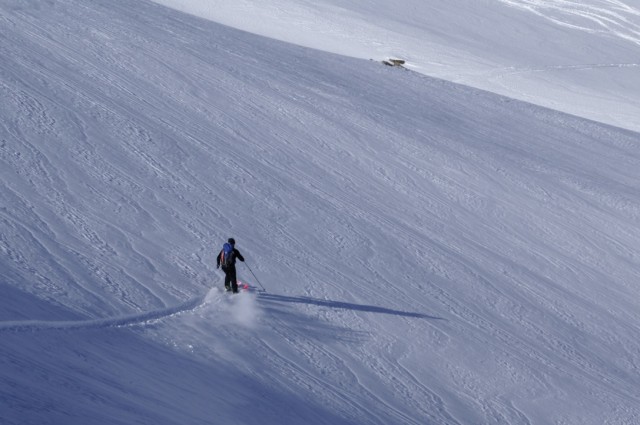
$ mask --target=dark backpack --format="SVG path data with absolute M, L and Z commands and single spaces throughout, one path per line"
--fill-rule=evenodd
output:
M 220 263 L 222 268 L 225 269 L 232 267 L 234 263 L 235 256 L 233 247 L 230 243 L 225 243 L 222 250 Z

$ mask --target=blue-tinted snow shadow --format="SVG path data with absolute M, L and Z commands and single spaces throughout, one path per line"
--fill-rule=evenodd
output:
M 6 278 L 6 275 L 0 271 L 0 322 L 6 321 L 31 320 L 83 320 L 82 316 L 67 309 L 62 306 L 56 305 L 49 301 L 37 297 L 6 282 L 16 282 L 26 288 L 30 283 L 22 280 Z
M 223 358 L 204 359 L 172 346 L 146 338 L 142 330 L 127 328 L 91 328 L 51 329 L 36 333 L 28 331 L 0 331 L 3 341 L 0 345 L 0 394 L 0 423 L 9 425 L 55 423 L 74 425 L 96 425 L 101 424 L 126 425 L 135 423 L 184 424 L 236 423 L 250 425 L 272 425 L 286 423 L 357 425 L 358 421 L 340 416 L 327 407 L 297 393 L 286 386 L 268 385 Z M 259 370 L 263 365 L 256 365 L 256 374 Z
M 212 357 L 199 356 L 177 343 L 171 333 L 160 333 L 160 340 L 146 332 L 146 327 L 119 327 L 120 319 L 88 320 L 71 311 L 4 283 L 0 283 L 0 338 L 0 424 L 14 425 L 33 424 L 99 425 L 127 425 L 136 423 L 171 424 L 188 424 L 235 423 L 249 425 L 272 425 L 286 423 L 357 425 L 358 421 L 335 412 L 329 407 L 297 392 L 294 386 L 265 383 L 261 370 L 269 367 L 269 363 L 256 363 L 252 374 L 216 352 Z M 231 340 L 220 344 L 230 348 L 225 353 L 241 353 L 242 343 L 236 347 Z M 156 311 L 137 316 L 164 319 Z M 172 312 L 177 308 L 168 308 L 158 312 Z M 190 337 L 198 343 L 198 333 Z
M 446 320 L 446 319 L 421 313 L 396 310 L 383 307 L 369 305 L 350 303 L 339 301 L 321 299 L 301 296 L 301 297 L 280 295 L 270 293 L 263 291 L 258 293 L 261 299 L 277 302 L 296 303 L 306 304 L 335 309 L 343 309 L 357 311 L 391 315 L 403 317 L 436 320 Z

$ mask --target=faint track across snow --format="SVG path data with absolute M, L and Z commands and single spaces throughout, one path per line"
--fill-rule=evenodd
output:
M 95 329 L 132 326 L 142 324 L 151 321 L 173 316 L 180 313 L 192 310 L 203 304 L 206 300 L 206 296 L 199 296 L 174 306 L 145 312 L 137 314 L 125 315 L 100 319 L 95 319 L 72 321 L 52 321 L 40 320 L 10 321 L 0 322 L 0 332 L 7 331 L 17 332 L 34 331 L 59 330 L 90 329 Z
M 586 4 L 580 1 L 562 0 L 501 0 L 507 4 L 530 11 L 559 25 L 593 33 L 609 35 L 621 38 L 640 45 L 640 10 L 620 0 L 602 0 L 591 2 L 594 4 Z

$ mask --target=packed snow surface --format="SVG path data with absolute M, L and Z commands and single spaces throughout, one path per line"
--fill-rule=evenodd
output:
M 247 32 L 143 0 L 67 0 L 31 2 L 3 0 L 0 11 L 0 424 L 39 424 L 254 424 L 413 425 L 438 424 L 640 424 L 640 138 L 628 114 L 636 108 L 637 5 L 629 1 L 552 2 L 407 1 L 401 8 L 394 2 L 235 2 L 253 13 L 234 13 L 230 2 L 213 2 L 231 19 L 260 23 L 257 8 L 272 5 L 263 22 L 282 17 L 285 36 L 320 29 L 330 7 L 345 18 L 324 41 L 354 52 L 361 46 L 342 34 L 359 14 L 371 25 L 362 42 L 371 46 L 366 55 L 341 55 Z M 229 236 L 248 261 L 238 264 L 239 279 L 249 287 L 236 295 L 224 293 L 214 259 Z M 370 37 L 395 20 L 405 29 L 392 34 L 433 43 L 433 50 L 386 51 Z M 626 125 L 613 126 L 539 106 L 544 99 L 578 108 L 580 96 L 598 96 L 610 93 L 585 108 Z M 523 77 L 522 92 L 535 97 L 535 104 L 472 87 L 491 73 L 511 91 L 520 86 L 509 79 Z M 383 66 L 371 52 L 405 54 L 422 72 Z M 616 18 L 608 33 L 585 16 Z M 493 74 L 498 58 L 514 66 L 513 73 Z M 520 50 L 506 35 L 509 27 L 519 28 Z M 437 73 L 430 52 L 440 52 L 444 71 Z M 490 22 L 478 18 L 482 5 L 494 13 Z M 609 62 L 629 66 L 580 68 Z M 476 29 L 457 25 L 458 21 L 477 22 Z M 607 77 L 616 70 L 623 77 L 615 82 Z

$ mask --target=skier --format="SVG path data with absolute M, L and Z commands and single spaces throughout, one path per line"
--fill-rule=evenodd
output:
M 236 258 L 243 262 L 245 261 L 243 256 L 241 254 L 235 247 L 235 241 L 233 238 L 229 238 L 218 255 L 217 258 L 217 268 L 221 267 L 225 274 L 225 282 L 224 282 L 226 291 L 231 291 L 234 293 L 238 293 L 238 288 L 235 264 Z

